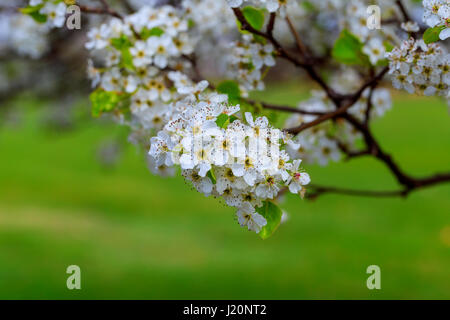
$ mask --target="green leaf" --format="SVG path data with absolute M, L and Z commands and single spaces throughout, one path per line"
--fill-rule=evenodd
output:
M 242 12 L 247 21 L 253 28 L 257 30 L 261 30 L 263 26 L 265 21 L 265 17 L 264 12 L 262 9 L 258 9 L 250 6 L 248 6 L 244 8 L 243 7 Z
M 216 123 L 218 127 L 222 128 L 226 128 L 226 126 L 230 123 L 229 121 L 230 119 L 228 115 L 221 113 L 217 118 Z
M 132 45 L 131 41 L 124 35 L 122 35 L 122 36 L 118 38 L 114 38 L 110 40 L 112 46 L 116 49 L 121 52 L 121 66 L 132 71 L 136 69 L 133 63 L 133 58 L 130 49 Z
M 207 176 L 208 177 L 210 178 L 213 184 L 216 184 L 216 177 L 214 172 L 212 168 L 210 169 L 212 170 L 208 171 Z
M 442 26 L 437 26 L 432 28 L 428 28 L 425 32 L 423 36 L 423 39 L 426 44 L 428 44 L 436 42 L 440 40 L 439 34 L 447 27 L 444 25 Z
M 217 86 L 217 91 L 220 93 L 229 95 L 228 96 L 229 100 L 230 103 L 235 104 L 240 100 L 241 93 L 237 82 L 232 80 L 226 80 L 222 82 Z
M 123 67 L 132 71 L 135 70 L 135 67 L 133 63 L 133 58 L 129 48 L 123 48 L 121 52 L 121 63 Z
M 387 40 L 383 42 L 386 52 L 390 52 L 395 48 L 394 45 L 393 45 L 388 41 Z
M 118 93 L 105 91 L 101 89 L 98 89 L 90 94 L 90 100 L 92 104 L 92 116 L 96 117 L 100 116 L 103 112 L 107 112 L 111 111 L 116 108 L 116 107 L 120 101 L 120 97 L 119 97 Z
M 164 34 L 164 30 L 158 27 L 155 27 L 151 29 L 145 28 L 141 31 L 141 37 L 145 40 L 152 36 L 160 37 L 160 36 Z
M 124 35 L 120 36 L 122 37 L 116 38 L 112 38 L 110 41 L 112 46 L 116 49 L 120 51 L 124 50 L 122 49 L 127 49 L 131 47 L 132 45 L 131 41 Z
M 30 14 L 29 15 L 38 23 L 45 23 L 47 20 L 47 16 L 42 14 L 38 12 L 34 12 Z
M 237 116 L 231 115 L 229 118 L 229 122 L 232 123 L 236 120 L 240 119 L 236 117 Z
M 262 228 L 259 234 L 262 239 L 266 239 L 270 237 L 275 231 L 281 223 L 282 212 L 280 208 L 274 203 L 269 201 L 265 201 L 262 207 L 255 210 L 264 217 L 267 221 L 267 225 Z
M 43 14 L 40 13 L 40 11 L 43 6 L 43 4 L 35 6 L 28 6 L 24 8 L 21 8 L 20 11 L 22 13 L 28 15 L 33 18 L 36 22 L 41 23 L 45 23 L 47 20 L 47 16 Z
M 334 59 L 339 62 L 350 65 L 370 65 L 370 62 L 367 56 L 362 51 L 363 45 L 359 39 L 348 31 L 344 29 L 341 33 L 334 46 L 332 53 Z

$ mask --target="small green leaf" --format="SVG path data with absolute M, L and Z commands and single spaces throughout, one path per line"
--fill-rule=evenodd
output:
M 222 113 L 217 117 L 216 122 L 217 126 L 221 128 L 227 128 L 225 127 L 229 124 L 229 120 L 230 120 L 228 115 Z
M 43 5 L 44 4 L 39 4 L 41 5 L 31 6 L 30 5 L 24 8 L 20 8 L 19 11 L 24 14 L 29 14 L 33 12 L 38 12 L 42 9 Z
M 425 32 L 423 36 L 423 39 L 426 44 L 428 44 L 436 42 L 440 40 L 439 34 L 447 27 L 444 25 L 442 26 L 437 26 L 432 28 L 428 28 Z
M 29 14 L 36 22 L 41 23 L 45 23 L 47 20 L 47 16 L 42 14 L 38 12 L 34 12 Z
M 47 20 L 47 16 L 43 14 L 40 13 L 40 11 L 43 6 L 43 4 L 35 6 L 28 6 L 24 8 L 21 8 L 20 11 L 22 13 L 28 15 L 33 18 L 36 22 L 41 23 L 45 23 Z
M 108 112 L 113 110 L 118 104 L 120 100 L 118 93 L 105 91 L 101 89 L 98 89 L 90 94 L 90 100 L 92 104 L 92 114 L 95 118 L 99 116 L 104 112 Z
M 136 69 L 135 68 L 133 62 L 133 58 L 131 54 L 130 49 L 132 45 L 131 41 L 124 35 L 120 36 L 122 37 L 116 38 L 112 38 L 110 41 L 112 46 L 116 49 L 121 52 L 121 66 L 132 71 Z
M 236 120 L 240 119 L 236 117 L 237 116 L 231 115 L 229 118 L 229 122 L 232 123 Z
M 240 91 L 239 86 L 237 82 L 232 80 L 226 80 L 222 82 L 216 87 L 218 92 L 223 94 L 227 94 L 229 98 L 229 102 L 233 104 L 237 104 L 240 99 L 241 92 Z
M 395 48 L 394 45 L 392 45 L 389 41 L 385 41 L 383 42 L 386 52 L 390 52 Z
M 263 26 L 265 21 L 265 17 L 264 12 L 262 9 L 258 9 L 250 6 L 248 6 L 244 8 L 243 7 L 242 12 L 247 21 L 253 28 L 257 30 L 261 30 Z
M 264 217 L 267 221 L 267 225 L 262 228 L 259 234 L 262 239 L 266 239 L 270 237 L 275 231 L 281 223 L 282 212 L 280 208 L 272 202 L 268 201 L 265 201 L 262 207 L 255 210 Z
M 112 38 L 110 41 L 112 46 L 116 49 L 120 51 L 124 50 L 122 49 L 127 49 L 131 47 L 132 45 L 131 41 L 124 35 L 123 35 L 119 38 Z
M 207 177 L 209 177 L 214 185 L 215 183 L 216 185 L 216 177 L 214 172 L 212 168 L 209 172 L 208 170 Z
M 123 67 L 127 69 L 132 71 L 135 70 L 135 67 L 133 63 L 133 57 L 128 47 L 121 50 L 121 63 Z
M 141 37 L 145 40 L 152 36 L 160 37 L 160 36 L 164 34 L 164 30 L 158 27 L 155 27 L 151 29 L 145 28 L 141 31 Z
M 370 62 L 367 56 L 362 51 L 363 44 L 361 42 L 357 37 L 346 30 L 343 30 L 340 35 L 335 44 L 333 48 L 332 54 L 334 59 L 339 62 L 350 65 L 370 65 Z

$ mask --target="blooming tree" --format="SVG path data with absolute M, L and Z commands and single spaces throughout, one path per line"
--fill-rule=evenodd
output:
M 356 0 L 191 0 L 169 1 L 90 1 L 85 6 L 83 1 L 31 0 L 17 19 L 21 34 L 12 43 L 20 53 L 36 58 L 45 53 L 48 34 L 64 26 L 67 6 L 76 4 L 86 16 L 91 17 L 85 48 L 89 51 L 88 76 L 92 84 L 91 100 L 93 116 L 111 116 L 119 123 L 131 128 L 130 141 L 146 150 L 151 171 L 162 176 L 180 173 L 199 192 L 207 196 L 214 196 L 235 209 L 239 224 L 267 239 L 280 224 L 282 213 L 276 202 L 286 192 L 313 199 L 325 193 L 383 197 L 406 196 L 414 190 L 450 181 L 450 174 L 439 174 L 428 177 L 416 177 L 405 172 L 372 134 L 371 123 L 391 109 L 389 85 L 412 94 L 449 98 L 449 56 L 444 40 L 450 36 L 450 0 L 403 1 L 385 0 L 374 1 Z M 310 184 L 310 177 L 303 167 L 313 163 L 323 165 L 344 159 L 371 155 L 384 163 L 398 181 L 400 189 L 391 191 L 376 191 L 334 188 Z M 265 90 L 265 76 L 278 67 L 284 68 L 287 63 L 304 72 L 308 80 L 316 85 L 308 100 L 299 102 L 297 108 L 266 103 L 249 99 L 251 92 Z M 380 28 L 369 28 L 367 7 L 374 4 L 380 7 Z M 208 81 L 203 74 L 210 65 L 224 81 Z M 292 115 L 281 125 L 273 116 L 277 111 Z

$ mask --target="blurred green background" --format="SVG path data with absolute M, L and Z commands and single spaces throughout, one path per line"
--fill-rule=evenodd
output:
M 164 179 L 150 175 L 141 152 L 126 142 L 127 129 L 111 123 L 90 120 L 67 133 L 49 132 L 41 129 L 40 120 L 45 103 L 25 97 L 15 103 L 24 117 L 17 125 L 1 125 L 0 131 L 0 299 L 104 299 L 108 298 L 141 299 L 379 299 L 401 298 L 450 299 L 450 185 L 442 185 L 414 193 L 407 199 L 378 199 L 325 195 L 313 202 L 288 196 L 282 206 L 290 217 L 269 240 L 262 241 L 258 236 L 239 227 L 234 217 L 234 211 L 212 198 L 205 198 L 186 185 L 180 177 Z M 450 119 L 445 103 L 437 99 L 394 94 L 394 108 L 374 124 L 374 130 L 383 145 L 409 173 L 419 176 L 448 170 L 450 162 Z M 305 166 L 315 183 L 369 189 L 396 188 L 396 182 L 382 164 L 373 159 L 363 158 L 325 167 Z M 107 170 L 97 162 L 95 147 L 110 136 L 121 137 L 126 149 L 116 168 Z M 307 97 L 306 90 L 282 83 L 256 97 L 271 102 L 292 104 Z M 66 288 L 66 267 L 72 264 L 81 266 L 82 289 L 70 291 Z M 366 268 L 373 263 L 381 267 L 381 290 L 369 291 L 366 286 Z

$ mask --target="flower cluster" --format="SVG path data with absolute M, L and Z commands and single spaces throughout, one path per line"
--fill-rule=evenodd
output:
M 398 89 L 404 89 L 410 93 L 415 93 L 427 95 L 435 95 L 446 96 L 449 90 L 450 78 L 449 54 L 442 47 L 435 43 L 426 45 L 423 40 L 417 40 L 411 39 L 402 43 L 401 47 L 394 48 L 391 52 L 385 55 L 390 61 L 389 71 L 392 76 L 393 82 L 393 86 Z
M 441 27 L 441 30 L 439 36 L 442 41 L 450 37 L 450 2 L 447 0 L 424 0 L 423 5 L 425 10 L 424 13 L 424 22 L 431 27 Z
M 51 27 L 62 28 L 65 22 L 66 16 L 67 6 L 63 0 L 30 0 L 29 5 L 32 9 L 36 10 L 36 14 L 39 14 L 45 20 L 47 25 Z
M 238 118 L 240 107 L 229 105 L 227 96 L 214 93 L 201 92 L 208 83 L 201 83 L 194 86 L 197 88 L 195 94 L 187 96 L 173 105 L 174 110 L 173 117 L 159 134 L 151 139 L 151 148 L 149 153 L 156 166 L 170 167 L 176 165 L 181 167 L 183 176 L 200 192 L 208 196 L 220 197 L 230 206 L 237 208 L 237 215 L 239 223 L 258 233 L 267 223 L 265 218 L 256 211 L 262 206 L 264 201 L 275 199 L 284 185 L 293 193 L 302 195 L 305 191 L 304 186 L 310 182 L 309 176 L 300 166 L 301 160 L 292 160 L 284 149 L 286 145 L 291 145 L 292 141 L 281 131 L 270 126 L 266 117 L 254 119 L 250 113 L 245 113 L 245 122 Z
M 158 8 L 144 7 L 136 13 L 127 17 L 123 20 L 115 19 L 88 32 L 88 41 L 85 47 L 92 51 L 92 56 L 100 67 L 94 67 L 94 63 L 90 61 L 89 74 L 94 86 L 100 85 L 97 90 L 115 93 L 119 98 L 129 102 L 129 109 L 132 117 L 131 121 L 132 127 L 136 129 L 134 133 L 145 132 L 150 135 L 160 130 L 171 117 L 171 110 L 168 105 L 172 101 L 178 99 L 178 93 L 173 89 L 174 83 L 180 86 L 188 83 L 189 78 L 184 74 L 172 71 L 179 70 L 189 71 L 191 66 L 187 56 L 193 52 L 195 42 L 191 40 L 188 34 L 188 22 L 184 17 L 183 12 L 178 10 L 171 6 L 163 6 Z
M 113 19 L 88 33 L 87 47 L 92 53 L 93 60 L 89 64 L 89 74 L 98 95 L 94 99 L 103 99 L 103 93 L 112 101 L 125 101 L 122 107 L 115 107 L 121 121 L 132 128 L 131 141 L 141 144 L 150 149 L 148 160 L 150 171 L 162 175 L 169 175 L 175 173 L 175 166 L 181 167 L 182 174 L 200 193 L 222 198 L 226 204 L 236 208 L 239 223 L 258 233 L 268 222 L 258 211 L 267 201 L 275 199 L 283 187 L 296 194 L 304 194 L 309 177 L 300 166 L 301 160 L 292 160 L 284 149 L 293 142 L 282 131 L 271 127 L 265 117 L 254 119 L 250 113 L 246 113 L 244 123 L 239 105 L 229 105 L 228 96 L 210 90 L 208 81 L 194 82 L 189 74 L 194 72 L 188 56 L 193 52 L 196 41 L 191 39 L 189 18 L 192 14 L 187 6 L 176 9 L 168 5 L 156 8 L 143 7 L 137 13 L 127 17 L 123 20 Z M 262 89 L 262 70 L 275 64 L 272 46 L 255 42 L 244 34 L 244 42 L 234 49 L 239 52 L 232 64 L 238 71 L 240 66 L 247 65 L 238 73 L 238 77 L 248 79 L 241 84 L 245 90 Z
M 263 81 L 263 77 L 266 71 L 265 69 L 275 66 L 274 49 L 273 44 L 264 44 L 254 41 L 253 37 L 249 35 L 242 35 L 242 41 L 235 41 L 230 44 L 230 48 L 231 52 L 228 58 L 228 66 L 229 76 L 237 80 L 242 87 L 243 91 L 264 90 L 265 86 Z

